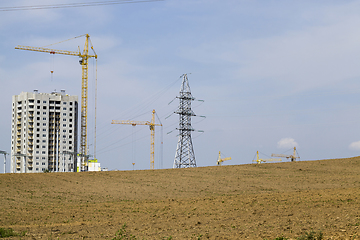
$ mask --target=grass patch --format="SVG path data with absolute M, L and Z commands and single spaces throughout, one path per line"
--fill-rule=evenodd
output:
M 25 233 L 25 231 L 20 234 L 14 231 L 12 230 L 14 229 L 8 228 L 9 229 L 1 228 L 0 229 L 0 238 L 3 238 L 15 236 L 25 236 L 26 231 Z
M 322 240 L 323 238 L 323 233 L 321 231 L 317 232 L 313 231 L 309 231 L 311 232 L 305 233 L 305 235 L 303 235 L 297 238 L 297 240 Z
M 114 238 L 111 239 L 114 240 L 120 240 L 124 239 L 125 240 L 129 239 L 132 240 L 136 240 L 137 238 L 131 234 L 129 235 L 126 231 L 126 223 L 124 223 L 124 224 L 116 233 Z

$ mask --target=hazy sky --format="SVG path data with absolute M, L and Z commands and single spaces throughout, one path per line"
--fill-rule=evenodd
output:
M 81 68 L 76 57 L 16 50 L 15 45 L 44 46 L 88 33 L 98 56 L 98 81 L 97 156 L 102 166 L 110 169 L 131 170 L 135 161 L 135 169 L 150 169 L 150 132 L 148 126 L 110 125 L 112 119 L 150 121 L 152 108 L 156 110 L 163 125 L 163 168 L 172 168 L 177 142 L 178 115 L 174 114 L 166 119 L 178 106 L 178 98 L 168 105 L 179 93 L 182 74 L 189 73 L 189 81 L 193 96 L 206 102 L 193 101 L 193 111 L 198 115 L 205 115 L 206 119 L 194 117 L 192 121 L 194 129 L 205 131 L 192 133 L 197 166 L 215 166 L 219 150 L 232 160 L 224 163 L 230 165 L 251 163 L 257 150 L 261 152 L 260 156 L 265 158 L 273 153 L 282 153 L 296 146 L 302 160 L 310 160 L 356 156 L 360 154 L 360 81 L 360 13 L 360 1 L 304 0 L 299 1 L 270 0 L 165 0 L 165 1 L 76 8 L 18 11 L 0 11 L 0 138 L 0 150 L 11 151 L 11 96 L 36 89 L 42 92 L 64 89 L 70 95 L 81 95 Z M 92 59 L 89 64 L 89 152 L 93 154 L 94 121 L 95 63 Z M 81 38 L 52 46 L 56 49 L 76 51 L 79 45 L 82 50 L 85 39 Z M 14 1 L 0 1 L 0 7 L 46 4 L 48 1 Z M 161 128 L 156 128 L 155 167 L 160 168 L 160 148 Z M 50 4 L 70 3 L 74 1 L 58 0 Z M 0 172 L 2 172 L 2 156 L 0 156 Z

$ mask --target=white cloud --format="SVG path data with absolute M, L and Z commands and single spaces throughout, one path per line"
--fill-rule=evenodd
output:
M 360 141 L 356 141 L 358 142 L 353 142 L 349 145 L 349 149 L 354 150 L 360 150 Z
M 297 147 L 298 145 L 298 143 L 292 138 L 282 138 L 279 142 L 278 140 L 277 147 L 280 148 L 290 148 Z

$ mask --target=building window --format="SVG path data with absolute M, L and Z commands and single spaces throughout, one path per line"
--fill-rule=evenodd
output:
M 70 119 L 70 122 L 72 122 L 72 119 Z
M 46 140 L 42 140 L 42 142 L 46 142 Z
M 66 110 L 66 108 L 63 108 L 63 110 Z
M 46 103 L 46 101 L 43 101 L 43 103 Z
M 72 130 L 69 130 L 69 133 L 72 133 Z
M 66 102 L 63 102 L 64 105 L 66 105 Z
M 46 146 L 42 146 L 42 148 L 46 148 Z
M 66 113 L 63 113 L 63 116 L 66 116 Z
M 40 106 L 37 106 L 37 109 L 40 109 Z
M 46 126 L 46 123 L 43 123 L 43 126 Z
M 70 102 L 70 106 L 71 105 L 74 103 Z
M 39 157 L 36 157 L 36 159 L 39 159 Z M 38 165 L 38 164 L 39 163 L 35 164 Z
M 43 134 L 42 137 L 46 137 L 46 134 Z M 39 136 L 38 135 L 38 137 L 39 137 Z
M 37 126 L 40 126 L 40 123 L 37 123 Z
M 43 118 L 43 120 L 46 120 L 46 118 Z
M 63 124 L 63 127 L 66 127 L 66 124 Z
M 69 116 L 72 116 L 72 113 L 70 113 Z
M 40 170 L 38 169 L 40 168 L 36 168 L 36 171 Z
M 72 111 L 72 108 L 68 109 L 71 111 Z
M 42 165 L 45 165 L 45 162 L 43 162 Z
M 63 131 L 64 132 L 66 132 L 65 128 Z
M 39 151 L 36 151 L 36 154 L 39 154 Z
M 72 124 L 70 124 L 69 126 L 71 129 L 72 125 Z
M 43 109 L 46 110 L 46 106 L 43 106 Z
M 39 165 L 39 162 L 36 162 L 36 165 Z M 38 157 L 37 158 L 38 160 Z
M 46 129 L 43 129 L 43 131 L 46 131 Z
M 42 171 L 45 171 L 45 168 L 42 168 Z
M 40 130 L 38 127 L 37 129 L 38 133 Z
M 41 135 L 37 134 L 36 133 L 36 137 L 39 137 Z
M 36 148 L 39 148 L 39 145 L 36 145 Z
M 45 160 L 45 157 L 42 157 L 43 160 Z
M 41 141 L 37 140 L 35 141 L 38 143 Z
M 40 115 L 40 112 L 37 112 L 38 115 Z
M 45 154 L 45 151 L 42 151 L 42 154 Z
M 37 117 L 37 120 L 40 120 L 40 117 Z
M 43 112 L 43 115 L 46 115 L 46 112 Z
M 37 103 L 40 103 L 40 100 L 37 100 Z

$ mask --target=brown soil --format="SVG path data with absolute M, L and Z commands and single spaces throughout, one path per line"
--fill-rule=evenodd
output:
M 132 235 L 139 239 L 206 239 L 274 239 L 282 236 L 294 239 L 312 230 L 324 233 L 324 239 L 360 239 L 360 157 L 346 159 L 263 164 L 208 167 L 203 168 L 108 172 L 21 174 L 0 174 L 0 228 L 13 228 L 18 233 L 27 231 L 23 239 L 112 239 L 126 222 L 124 237 Z

